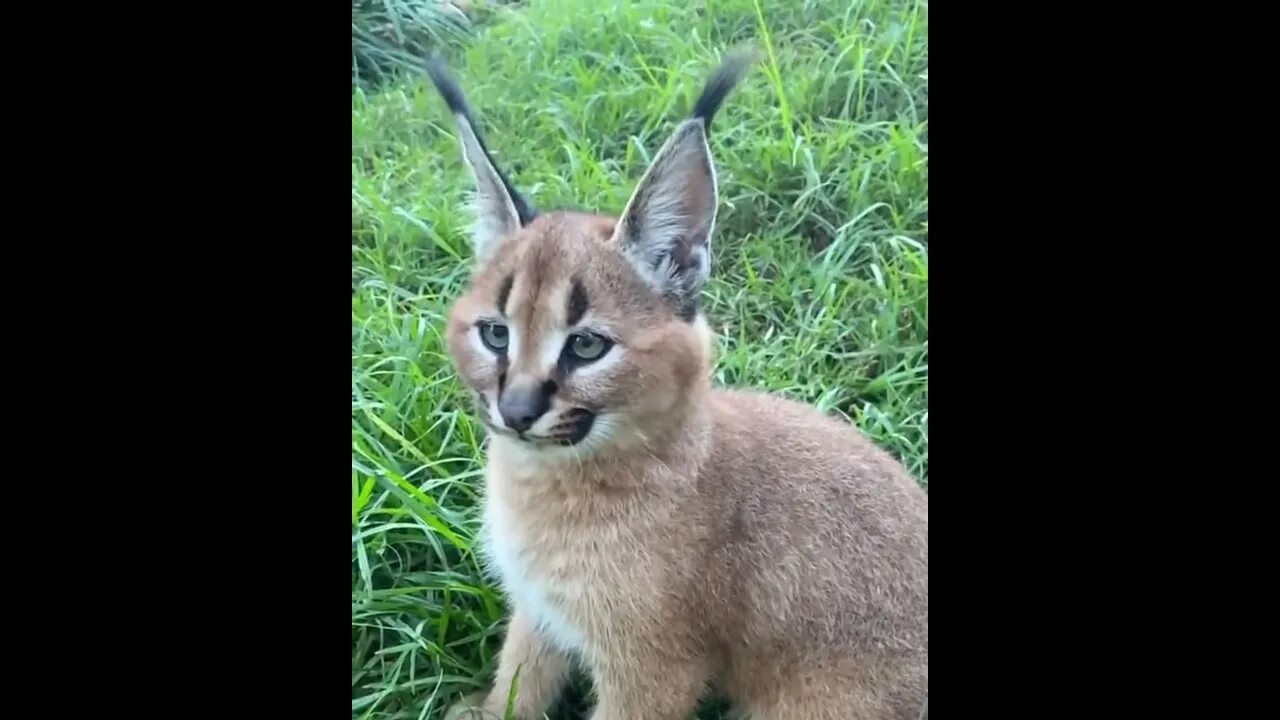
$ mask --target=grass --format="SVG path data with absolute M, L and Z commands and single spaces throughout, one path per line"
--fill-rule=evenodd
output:
M 768 389 L 847 416 L 901 459 L 928 486 L 928 339 L 927 4 L 905 0 L 774 0 L 636 0 L 601 13 L 595 0 L 531 0 L 496 8 L 452 64 L 480 113 L 494 152 L 537 205 L 619 211 L 656 148 L 687 109 L 719 52 L 749 41 L 767 52 L 717 117 L 712 140 L 723 195 L 706 309 L 721 342 L 715 381 Z M 352 718 L 439 718 L 457 692 L 484 686 L 495 662 L 505 611 L 501 596 L 480 571 L 471 548 L 477 524 L 483 441 L 441 344 L 442 319 L 468 273 L 465 197 L 469 182 L 441 102 L 421 78 L 410 77 L 373 94 L 356 88 L 352 100 Z
M 423 58 L 435 48 L 460 46 L 469 36 L 471 25 L 468 16 L 451 4 L 442 0 L 352 0 L 352 85 L 376 86 L 382 81 L 395 76 L 397 72 L 420 67 Z

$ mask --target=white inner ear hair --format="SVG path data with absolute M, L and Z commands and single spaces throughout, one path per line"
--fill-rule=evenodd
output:
M 463 154 L 475 182 L 475 194 L 473 200 L 474 224 L 473 233 L 476 256 L 485 258 L 502 238 L 520 228 L 519 217 L 513 202 L 496 170 L 489 161 L 465 115 L 457 114 L 456 118 Z
M 696 291 L 710 274 L 709 242 L 714 226 L 718 204 L 718 184 L 702 120 L 685 121 L 662 148 L 642 179 L 623 213 L 616 235 L 620 245 L 639 273 L 659 291 L 683 294 Z

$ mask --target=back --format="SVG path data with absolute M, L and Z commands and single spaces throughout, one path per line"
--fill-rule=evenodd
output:
M 698 482 L 705 493 L 718 499 L 723 520 L 718 564 L 727 571 L 724 578 L 741 622 L 729 632 L 734 636 L 772 644 L 791 638 L 800 644 L 916 651 L 927 645 L 927 495 L 893 458 L 855 428 L 806 405 L 757 392 L 720 390 L 712 393 L 713 422 L 712 451 Z M 768 616 L 770 623 L 751 622 Z

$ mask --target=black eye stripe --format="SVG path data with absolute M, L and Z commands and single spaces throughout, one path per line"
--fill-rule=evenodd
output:
M 509 296 L 511 292 L 514 280 L 514 275 L 507 275 L 499 289 L 497 300 L 497 307 L 502 313 L 507 314 L 506 307 Z
M 571 290 L 568 301 L 566 311 L 567 324 L 571 326 L 579 322 L 585 314 L 588 308 L 588 299 L 585 290 L 579 281 L 575 279 L 572 284 Z

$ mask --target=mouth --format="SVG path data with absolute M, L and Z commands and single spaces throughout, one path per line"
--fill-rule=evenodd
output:
M 565 414 L 561 421 L 555 425 L 544 439 L 558 445 L 567 446 L 575 445 L 582 441 L 591 432 L 597 414 L 584 408 L 575 408 Z
M 496 426 L 486 418 L 482 418 L 482 422 L 493 432 L 507 437 L 514 438 L 533 445 L 542 445 L 573 446 L 581 442 L 588 436 L 594 425 L 597 414 L 584 408 L 576 408 L 565 413 L 561 420 L 544 435 L 536 435 L 525 432 L 515 432 L 509 428 Z

